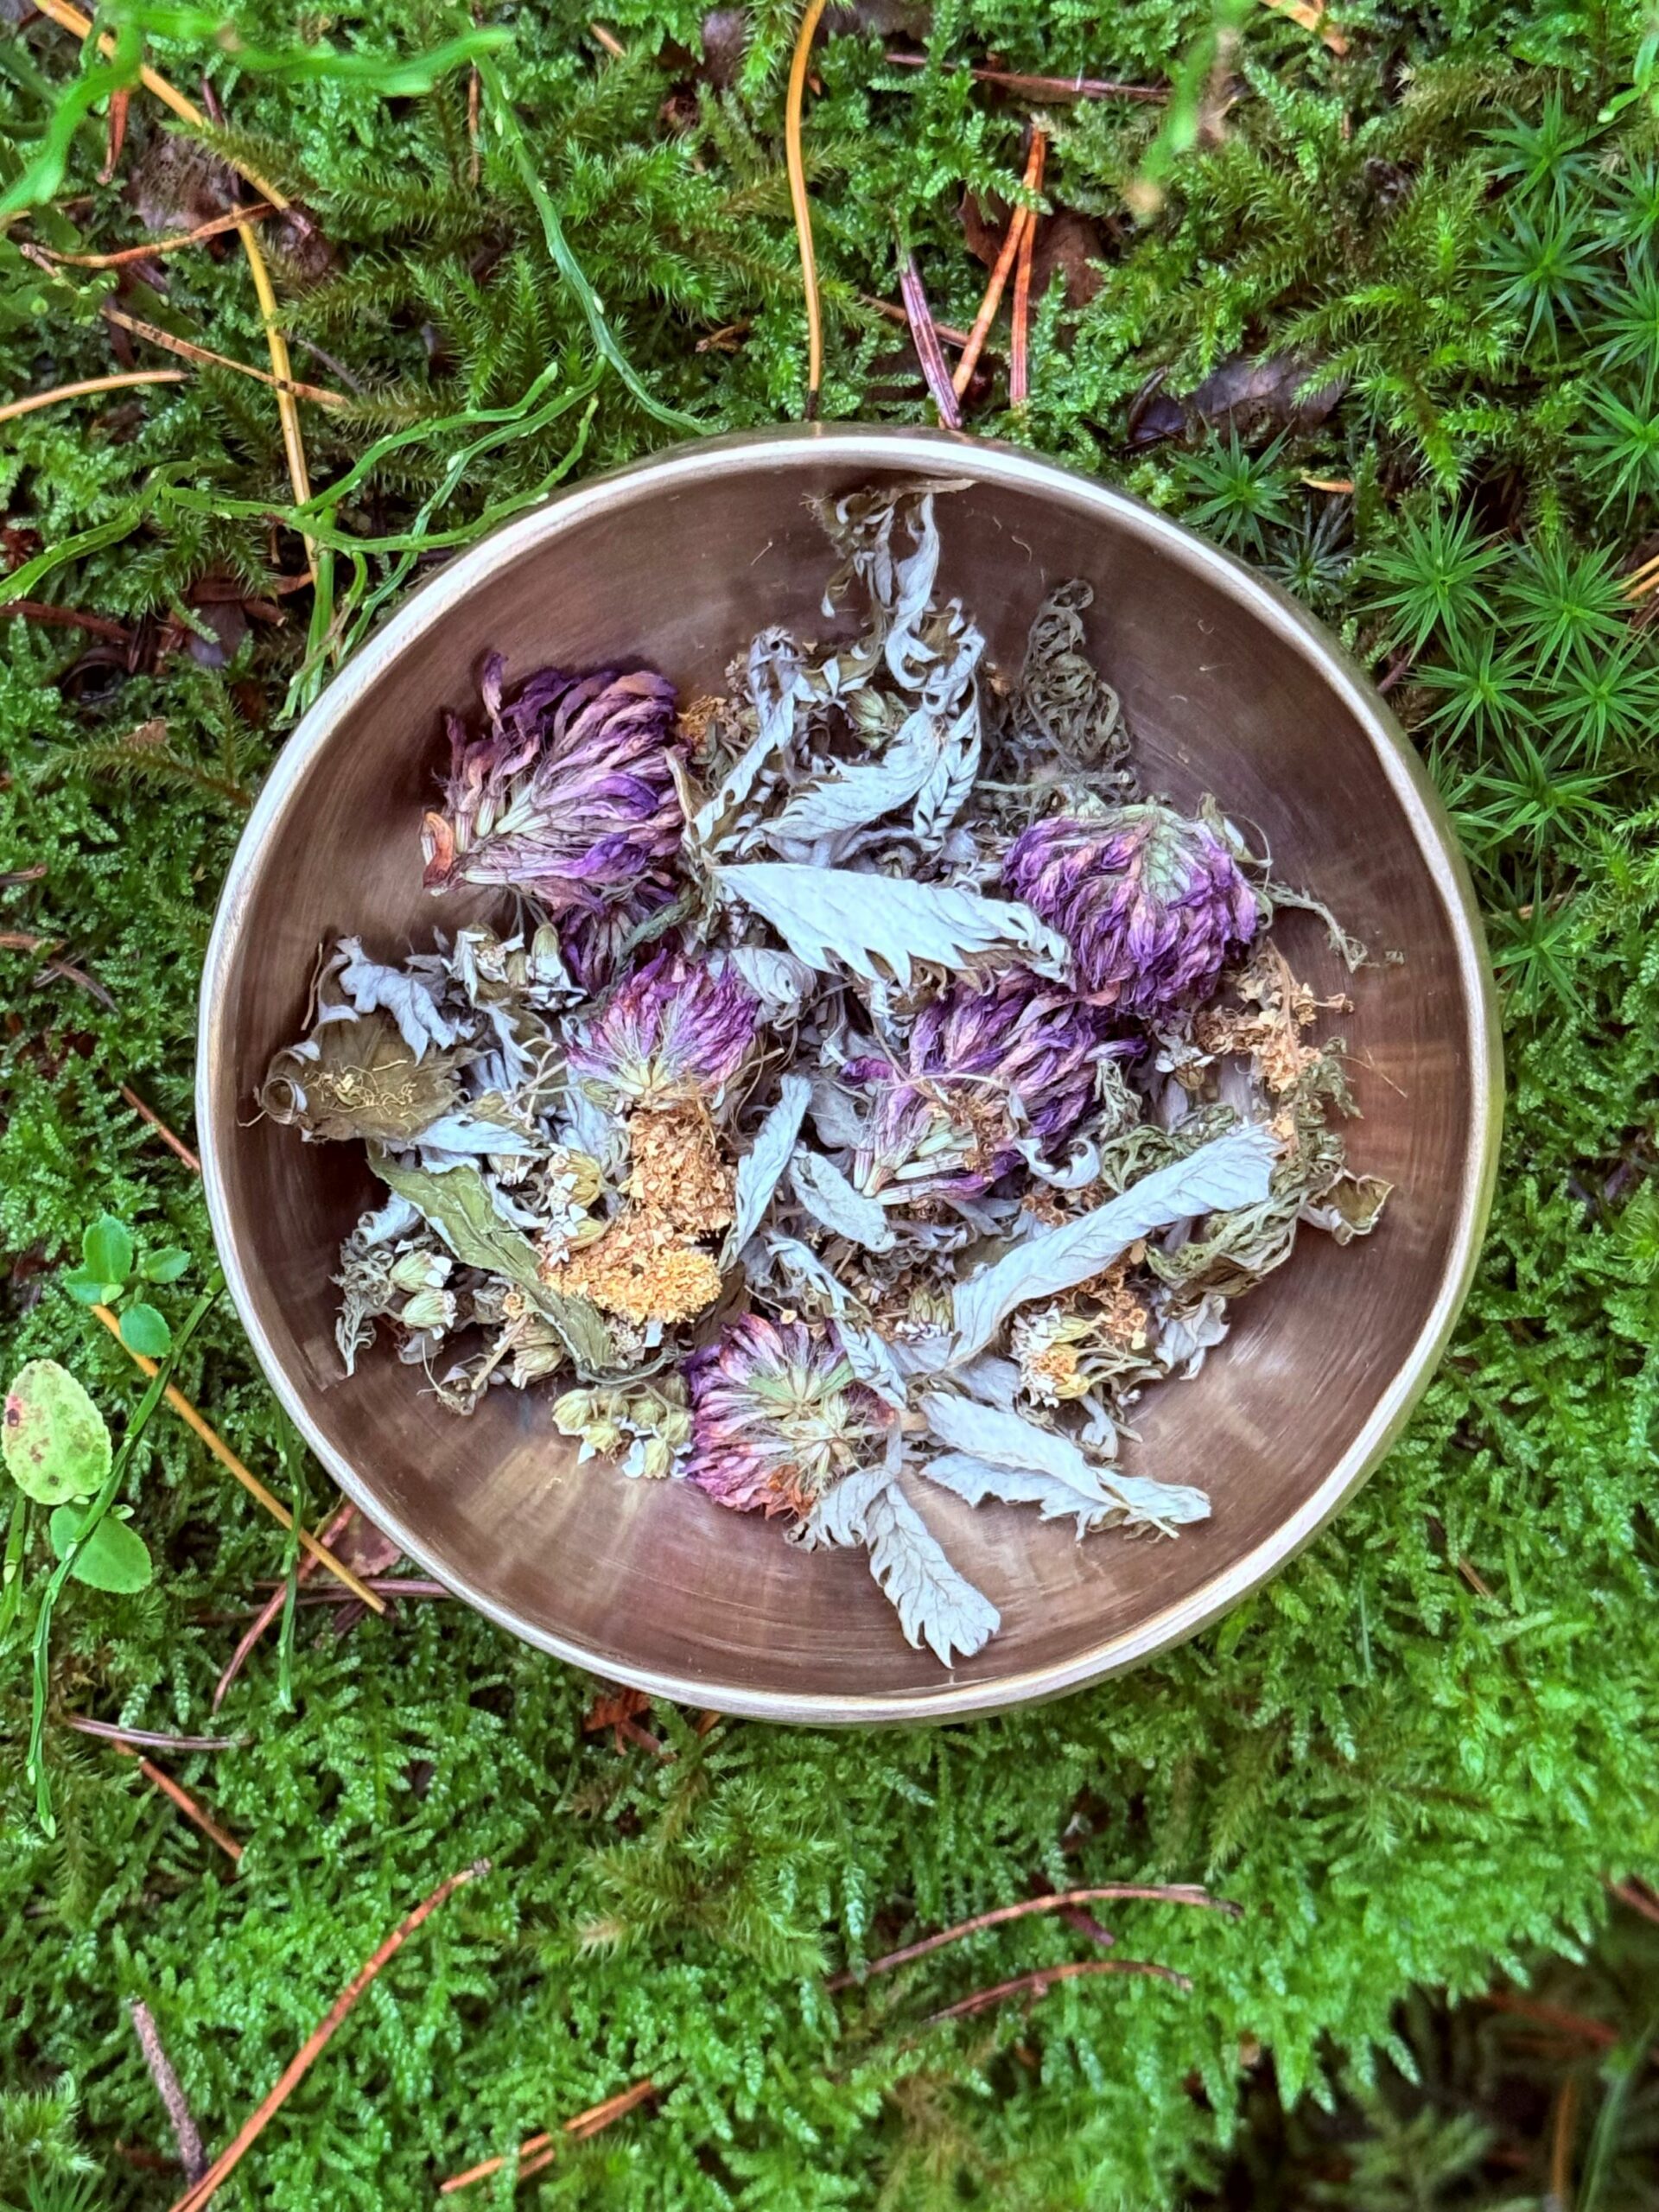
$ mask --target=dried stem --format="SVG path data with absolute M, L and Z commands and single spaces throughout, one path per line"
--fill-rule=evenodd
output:
M 351 404 L 345 395 L 318 386 L 294 380 L 285 369 L 280 373 L 272 373 L 181 338 L 149 321 L 130 315 L 105 301 L 99 310 L 107 321 L 140 338 L 197 364 L 226 369 L 258 381 L 284 396 L 305 398 L 329 407 L 346 407 Z M 270 307 L 274 313 L 276 304 L 273 294 Z
M 1611 1895 L 1642 1916 L 1659 1925 L 1659 1902 L 1646 1895 L 1631 1882 L 1611 1883 L 1607 1885 Z
M 202 2177 L 176 2201 L 170 2212 L 200 2212 L 321 2054 L 368 1986 L 423 1923 L 459 1888 L 489 1872 L 490 1861 L 483 1859 L 445 1880 L 394 1929 L 344 1990 L 264 2100 Z
M 1599 2049 L 1611 2049 L 1618 2041 L 1618 2031 L 1607 2024 L 1513 1992 L 1500 1990 L 1489 1992 L 1480 2001 L 1491 2009 L 1554 2028 L 1565 2035 Z
M 1149 103 L 1162 103 L 1168 96 L 1165 87 L 1077 77 L 1071 78 L 1007 71 L 985 65 L 969 65 L 968 73 L 972 79 L 1034 98 L 1056 100 L 1115 98 Z M 884 57 L 890 65 L 918 69 L 926 67 L 929 56 L 888 49 Z
M 930 396 L 933 399 L 942 426 L 952 430 L 961 428 L 961 416 L 957 397 L 923 287 L 919 269 L 912 252 L 904 255 L 900 266 L 900 287 L 911 336 Z
M 40 246 L 36 250 L 54 264 L 97 270 L 118 268 L 184 249 L 268 217 L 278 211 L 269 204 L 252 204 L 215 217 L 185 232 L 170 235 L 118 250 L 100 253 L 67 253 Z
M 219 1679 L 211 1700 L 210 1711 L 216 1713 L 245 1663 L 271 1623 L 280 1615 L 286 1599 L 286 1580 L 280 1583 L 243 1634 L 230 1661 Z M 357 1508 L 348 1502 L 335 1515 L 321 1532 L 321 1541 L 330 1545 L 339 1541 L 356 1515 Z M 318 1562 L 309 1552 L 297 1562 L 297 1580 L 302 1583 L 308 1580 Z
M 240 1860 L 244 1847 L 215 1822 L 180 1784 L 147 1758 L 124 1743 L 115 1742 L 111 1745 L 119 1755 L 133 1758 L 143 1774 L 170 1800 L 185 1816 L 235 1863 Z
M 240 1747 L 245 1738 L 202 1736 L 175 1736 L 159 1732 L 130 1728 L 79 1715 L 64 1715 L 63 1725 L 78 1732 L 124 1747 L 137 1746 L 179 1753 L 216 1751 Z
M 130 2017 L 150 2075 L 168 2114 L 187 2180 L 194 2183 L 205 2171 L 207 2163 L 201 2139 L 175 2072 L 168 2060 L 149 2009 L 143 2000 L 134 2000 L 130 2007 Z
M 805 410 L 806 420 L 817 418 L 823 376 L 823 340 L 822 311 L 802 143 L 803 105 L 810 49 L 828 0 L 808 0 L 799 29 L 792 58 L 785 107 L 785 152 L 790 194 L 799 250 L 808 331 L 809 363 Z
M 1136 1900 L 1176 1904 L 1216 1910 L 1233 1918 L 1241 1917 L 1241 1909 L 1228 1900 L 1217 1898 L 1198 1885 L 1142 1885 L 1117 1884 L 1090 1886 L 1023 1900 L 976 1915 L 950 1928 L 877 1958 L 860 1969 L 847 1969 L 830 1978 L 825 1986 L 831 1991 L 861 1983 L 984 1929 L 1031 1916 L 1109 1900 Z
M 562 2123 L 557 2134 L 581 2140 L 598 2134 L 658 2092 L 658 2085 L 647 2076 L 620 2093 Z M 515 2155 L 521 2162 L 518 2177 L 523 2180 L 551 2162 L 558 2148 L 556 2134 L 544 2132 L 524 2140 Z M 439 2195 L 451 2195 L 499 2171 L 509 2162 L 505 2155 L 487 2159 L 464 2171 L 448 2177 L 440 2185 Z
M 958 397 L 965 391 L 1000 306 L 1006 283 L 1026 230 L 1034 219 L 1034 212 L 1029 205 L 1021 201 L 1011 212 L 1007 231 L 992 272 L 964 350 L 955 373 L 954 385 Z M 1040 134 L 1033 133 L 1023 182 L 1027 192 L 1034 192 L 1040 176 L 1043 159 L 1039 148 Z
M 155 370 L 115 373 L 72 382 L 0 405 L 0 422 L 10 420 L 64 401 L 103 391 L 144 385 L 186 382 L 186 372 L 175 370 Z
M 889 321 L 908 326 L 908 317 L 903 306 L 868 294 L 861 293 L 857 296 L 861 304 L 873 310 Z M 950 325 L 935 321 L 934 328 L 944 344 L 959 348 L 968 344 L 969 334 Z
M 126 625 L 92 612 L 26 599 L 19 599 L 0 604 L 0 619 L 17 617 L 50 626 L 76 628 L 124 645 L 130 643 L 133 633 Z M 183 372 L 166 372 L 159 374 L 182 381 Z
M 156 1133 L 181 1161 L 199 1176 L 202 1173 L 200 1159 L 190 1148 L 130 1086 L 124 1084 L 118 1086 L 120 1096 Z
M 1569 2075 L 1563 2081 L 1556 2104 L 1550 2164 L 1550 2197 L 1558 2212 L 1571 2212 L 1572 2154 L 1576 2116 L 1578 2082 L 1576 2075 Z
M 931 2026 L 958 2018 L 971 2017 L 1010 1998 L 1028 1995 L 1034 2002 L 1046 1995 L 1052 1987 L 1062 1982 L 1090 1976 L 1118 1974 L 1162 1980 L 1185 1992 L 1192 1987 L 1189 1978 L 1156 1962 L 1123 1960 L 1090 1960 L 1068 1962 L 1038 1969 L 971 1994 L 928 2016 L 922 2025 Z
M 1013 306 L 1009 368 L 1009 395 L 1012 406 L 1022 409 L 1027 399 L 1029 312 L 1033 248 L 1039 217 L 1033 208 L 1021 231 L 1017 252 Z M 1046 133 L 1039 127 L 1033 131 L 1028 171 L 1033 193 L 1040 190 L 1047 144 Z
M 293 1525 L 293 1515 L 225 1444 L 192 1402 L 170 1382 L 163 1394 L 168 1404 L 188 1424 L 222 1465 L 286 1529 Z M 301 1525 L 298 1541 L 358 1598 L 378 1613 L 385 1614 L 386 1603 Z M 110 1309 L 99 1304 L 89 1309 L 120 1342 L 120 1321 Z M 155 1363 L 124 1344 L 124 1348 L 143 1373 L 153 1378 L 157 1371 Z

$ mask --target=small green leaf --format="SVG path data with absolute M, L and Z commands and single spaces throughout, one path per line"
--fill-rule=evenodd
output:
M 73 1299 L 87 1306 L 109 1303 L 120 1295 L 124 1285 L 101 1278 L 94 1270 L 83 1267 L 66 1272 L 60 1278 L 63 1287 Z
M 118 1218 L 106 1213 L 85 1231 L 81 1243 L 86 1270 L 106 1281 L 124 1282 L 133 1266 L 133 1245 L 130 1232 Z
M 71 1568 L 71 1579 L 102 1591 L 117 1594 L 130 1594 L 147 1587 L 153 1578 L 153 1562 L 143 1540 L 122 1520 L 107 1515 L 92 1531 Z M 50 1517 L 49 1532 L 54 1551 L 61 1560 L 67 1554 L 84 1516 L 84 1508 L 67 1504 L 58 1508 Z
M 38 1503 L 50 1506 L 93 1494 L 112 1463 L 111 1440 L 101 1413 L 79 1381 L 55 1361 L 41 1359 L 27 1363 L 14 1378 L 5 1398 L 0 1441 L 6 1466 L 22 1491 Z
M 156 1360 L 165 1356 L 172 1343 L 170 1326 L 157 1308 L 141 1301 L 130 1306 L 120 1317 L 120 1333 L 123 1343 L 132 1351 Z
M 166 1248 L 147 1256 L 142 1263 L 141 1273 L 146 1281 L 156 1283 L 170 1283 L 177 1280 L 190 1265 L 191 1255 L 181 1248 Z

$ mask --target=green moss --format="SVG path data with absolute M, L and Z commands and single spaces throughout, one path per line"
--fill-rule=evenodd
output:
M 343 1640 L 299 1614 L 290 1699 L 274 1637 L 233 1689 L 223 1716 L 242 1748 L 175 1763 L 245 1845 L 229 1866 L 117 1758 L 59 1728 L 50 1734 L 59 1836 L 41 1840 L 23 1781 L 32 1593 L 0 1648 L 0 2193 L 91 2154 L 112 2205 L 165 2205 L 162 2177 L 119 2162 L 165 2124 L 123 2010 L 149 2001 L 211 2140 L 226 2140 L 380 1937 L 446 1872 L 487 1853 L 494 1872 L 462 1893 L 396 1961 L 264 2137 L 222 2202 L 340 2211 L 426 2206 L 435 2179 L 646 2073 L 664 2085 L 657 2113 L 574 2147 L 538 2183 L 542 2202 L 622 2207 L 1163 2206 L 1235 2123 L 1243 2037 L 1271 2050 L 1287 2099 L 1345 2051 L 1363 2077 L 1414 1983 L 1478 1988 L 1532 1952 L 1586 1937 L 1601 1914 L 1601 1876 L 1659 1859 L 1652 1784 L 1656 1608 L 1652 1421 L 1659 1391 L 1659 1236 L 1649 1179 L 1659 1074 L 1653 660 L 1615 565 L 1657 522 L 1647 426 L 1656 387 L 1654 119 L 1644 97 L 1622 105 L 1643 19 L 1635 4 L 1344 10 L 1340 60 L 1294 23 L 1259 10 L 1221 137 L 1174 162 L 1161 215 L 1136 226 L 1122 188 L 1137 173 L 1158 117 L 1122 102 L 1056 108 L 1049 182 L 1099 223 L 1099 290 L 1038 315 L 1029 415 L 979 425 L 1029 440 L 1213 526 L 1243 511 L 1225 426 L 1212 446 L 1135 451 L 1125 409 L 1151 372 L 1185 392 L 1238 347 L 1297 350 L 1347 380 L 1338 410 L 1269 456 L 1253 429 L 1251 548 L 1379 665 L 1391 665 L 1481 868 L 1508 1003 L 1513 1098 L 1495 1224 L 1468 1313 L 1410 1434 L 1356 1503 L 1285 1576 L 1205 1639 L 1123 1681 L 1029 1715 L 943 1731 L 853 1738 L 728 1724 L 652 1723 L 674 1758 L 583 1734 L 588 1683 L 449 1605 L 365 1622 Z M 334 557 L 335 613 L 308 642 L 308 594 L 257 617 L 226 665 L 182 652 L 156 674 L 82 661 L 92 639 L 12 620 L 0 677 L 0 923 L 48 948 L 0 951 L 0 1248 L 7 1257 L 8 1367 L 52 1355 L 73 1366 L 114 1421 L 135 1401 L 126 1359 L 55 1280 L 105 1210 L 206 1263 L 210 1250 L 194 1180 L 144 1132 L 118 1087 L 188 1126 L 194 989 L 214 890 L 292 706 L 411 569 L 398 554 Z M 235 143 L 313 209 L 327 255 L 291 226 L 265 226 L 297 372 L 348 391 L 346 410 L 305 410 L 314 483 L 333 485 L 378 439 L 404 430 L 330 511 L 342 538 L 457 532 L 530 493 L 562 465 L 606 466 L 662 442 L 549 262 L 541 216 L 508 145 L 486 135 L 476 183 L 464 74 L 391 105 L 360 79 L 290 83 L 213 60 Z M 754 10 L 755 37 L 730 89 L 682 87 L 696 11 L 630 0 L 606 18 L 631 49 L 613 63 L 578 9 L 537 3 L 500 61 L 531 167 L 601 301 L 617 347 L 662 406 L 715 430 L 797 410 L 804 375 L 798 284 L 780 163 L 780 85 L 794 18 Z M 1009 67 L 1154 80 L 1205 29 L 1201 0 L 1158 0 L 1107 14 L 1077 0 L 938 6 L 934 67 L 901 73 L 868 36 L 823 50 L 809 130 L 830 316 L 827 411 L 920 420 L 925 408 L 864 293 L 892 296 L 896 215 L 938 314 L 972 315 L 982 275 L 956 216 L 962 183 L 1012 190 L 1021 115 L 949 65 L 993 48 Z M 130 623 L 166 621 L 205 572 L 265 578 L 269 512 L 290 498 L 270 396 L 210 372 L 11 423 L 0 477 L 14 531 L 105 534 L 29 589 Z M 55 1691 L 65 1708 L 195 1729 L 235 1630 L 219 1618 L 286 1570 L 282 1535 L 173 1423 L 146 1433 L 135 1518 L 158 1563 L 151 1589 L 130 1598 L 77 1590 L 56 1624 Z M 1056 1988 L 1030 2018 L 917 2032 L 929 2011 L 1085 1940 L 1063 1923 L 1027 1922 L 832 1998 L 820 1979 L 894 1941 L 1053 1881 L 1208 1878 L 1245 1907 L 1238 1922 L 1127 1906 L 1122 1951 L 1179 1967 L 1192 1993 L 1103 1978 Z M 28 234 L 64 251 L 136 235 L 120 186 L 92 182 L 103 144 L 96 118 L 70 148 L 71 213 L 43 212 L 0 241 L 0 368 L 11 391 L 105 372 L 111 343 L 96 307 L 113 279 L 46 276 L 16 251 Z M 314 1519 L 325 1500 L 222 1310 L 189 1347 L 183 1386 Z M 262 360 L 263 335 L 235 243 L 174 257 L 130 310 Z M 69 41 L 37 19 L 1 56 L 22 169 L 74 63 Z M 456 28 L 438 7 L 337 10 L 336 44 L 431 48 Z M 585 400 L 454 464 L 552 362 L 544 397 L 598 378 Z M 157 65 L 193 85 L 207 49 L 158 36 Z M 249 41 L 291 41 L 275 0 L 249 10 Z M 129 166 L 158 127 L 136 96 Z

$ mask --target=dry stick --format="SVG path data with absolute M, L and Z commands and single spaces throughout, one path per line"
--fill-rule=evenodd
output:
M 1586 2042 L 1599 2049 L 1611 2049 L 1619 2041 L 1618 2031 L 1605 2023 L 1510 1991 L 1488 1992 L 1479 2001 L 1494 2010 L 1549 2026 L 1574 2039 Z
M 157 256 L 169 254 L 266 218 L 278 211 L 268 204 L 252 204 L 214 218 L 186 232 L 164 236 L 144 243 L 103 253 L 67 253 L 41 246 L 38 250 L 54 264 L 98 270 L 122 267 Z
M 810 49 L 828 0 L 808 0 L 799 29 L 791 62 L 785 106 L 785 152 L 790 195 L 800 257 L 807 322 L 809 359 L 805 416 L 809 421 L 817 418 L 823 376 L 823 340 L 822 312 L 802 142 L 803 105 Z
M 1166 88 L 1081 77 L 1069 78 L 1007 71 L 984 65 L 970 65 L 968 73 L 974 79 L 1037 98 L 1058 99 L 1120 98 L 1143 102 L 1161 103 L 1168 98 Z M 891 65 L 919 69 L 927 67 L 929 56 L 888 49 L 884 58 Z
M 918 357 L 929 394 L 933 400 L 943 427 L 954 430 L 961 429 L 960 405 L 923 286 L 919 269 L 913 253 L 906 253 L 901 262 L 899 274 L 901 296 L 905 304 L 912 342 Z
M 164 1394 L 168 1403 L 188 1424 L 222 1465 L 286 1529 L 293 1527 L 294 1516 L 224 1442 L 192 1403 L 175 1385 L 168 1384 Z M 301 1525 L 298 1541 L 350 1591 L 378 1613 L 385 1613 L 385 1602 Z M 89 1309 L 118 1340 L 141 1370 L 152 1378 L 157 1371 L 155 1363 L 130 1349 L 120 1338 L 120 1323 L 111 1309 L 99 1304 Z
M 105 302 L 99 309 L 107 321 L 196 364 L 227 369 L 255 379 L 278 391 L 332 407 L 346 407 L 351 404 L 345 395 L 265 371 L 180 337 L 155 324 L 129 315 Z
M 1642 1916 L 1659 1925 L 1659 1904 L 1646 1897 L 1629 1882 L 1607 1884 L 1611 1894 Z
M 209 1710 L 216 1713 L 241 1669 L 269 1626 L 283 1611 L 288 1586 L 284 1578 L 245 1631 L 215 1687 Z M 357 1508 L 348 1501 L 335 1515 L 321 1532 L 321 1540 L 327 1545 L 338 1541 L 356 1515 Z M 298 1563 L 296 1581 L 303 1583 L 315 1568 L 316 1560 L 308 1553 Z
M 1022 229 L 1018 248 L 1013 306 L 1009 367 L 1009 394 L 1011 406 L 1022 409 L 1027 398 L 1029 310 L 1033 249 L 1038 218 L 1033 208 Z M 1046 135 L 1039 127 L 1033 130 L 1028 175 L 1034 170 L 1032 190 L 1040 191 L 1046 148 Z
M 1550 2198 L 1560 2212 L 1571 2212 L 1571 2170 L 1578 2088 L 1577 2075 L 1568 2075 L 1562 2084 L 1556 2107 L 1550 2165 Z
M 19 599 L 0 604 L 0 618 L 21 617 L 48 626 L 77 628 L 122 645 L 129 644 L 133 633 L 126 625 L 96 613 L 29 599 Z M 183 373 L 168 372 L 168 376 Z
M 577 2139 L 586 2139 L 599 2133 L 658 2092 L 658 2085 L 648 2076 L 620 2093 L 562 2123 L 558 2133 Z M 557 2145 L 555 2134 L 544 2131 L 524 2141 L 515 2155 L 519 2160 L 534 2159 L 534 2164 L 519 2165 L 520 2180 L 538 2171 L 556 2155 Z M 495 2156 L 443 2181 L 438 2193 L 448 2196 L 498 2172 L 508 2163 L 506 2156 Z M 545 2157 L 535 2158 L 537 2152 L 545 2152 Z
M 1095 1975 L 1121 1974 L 1159 1979 L 1187 1992 L 1192 1987 L 1189 1978 L 1154 1961 L 1091 1960 L 1067 1962 L 1033 1971 L 974 1993 L 928 2016 L 922 2024 L 928 2027 L 956 2018 L 970 2017 L 1011 1997 L 1028 1994 L 1035 2000 L 1046 1996 L 1051 1987 L 1064 1981 Z
M 185 372 L 175 370 L 154 370 L 115 373 L 72 382 L 0 405 L 0 422 L 10 420 L 66 400 L 108 391 L 143 385 L 180 383 L 188 380 Z
M 1006 283 L 1026 229 L 1034 221 L 1034 211 L 1022 201 L 1011 213 L 1008 228 L 953 380 L 957 396 L 961 396 L 971 378 L 999 307 Z M 1027 192 L 1035 192 L 1041 174 L 1042 158 L 1039 149 L 1042 133 L 1033 132 L 1023 182 Z
M 124 1746 L 138 1746 L 181 1753 L 216 1751 L 240 1747 L 246 1739 L 239 1738 L 175 1736 L 159 1732 L 134 1729 L 78 1715 L 62 1715 L 63 1725 L 85 1735 Z
M 207 2163 L 200 2138 L 175 2072 L 168 2060 L 149 2009 L 143 2000 L 134 2000 L 130 2007 L 130 2016 L 150 2075 L 168 2114 L 187 2180 L 194 2183 L 205 2171 Z
M 156 72 L 145 66 L 139 73 L 143 86 L 189 126 L 205 132 L 209 124 L 202 111 Z M 91 19 L 66 0 L 33 0 L 38 11 L 85 42 L 93 28 Z M 287 211 L 290 202 L 277 188 L 249 167 L 226 156 L 228 165 L 238 172 L 278 212 Z M 99 50 L 108 58 L 115 54 L 115 39 L 108 34 L 99 37 Z
M 890 321 L 908 326 L 908 317 L 903 306 L 861 292 L 857 296 L 861 304 Z M 946 345 L 960 348 L 968 344 L 970 334 L 950 325 L 935 321 L 934 327 L 938 336 Z
M 134 1758 L 141 1772 L 168 1797 L 180 1811 L 234 1862 L 240 1861 L 244 1847 L 215 1823 L 190 1795 L 162 1769 L 135 1750 L 122 1743 L 113 1743 L 111 1747 L 121 1756 Z
M 830 1978 L 825 1986 L 830 1992 L 863 1982 L 983 1929 L 1033 1915 L 1109 1900 L 1137 1900 L 1179 1904 L 1216 1910 L 1233 1918 L 1242 1917 L 1242 1909 L 1229 1900 L 1214 1897 L 1198 1885 L 1143 1885 L 1116 1884 L 1085 1887 L 1027 1899 L 987 1911 L 874 1960 L 862 1968 L 845 1970 Z
M 130 1086 L 124 1084 L 118 1086 L 120 1096 L 156 1133 L 181 1161 L 199 1176 L 202 1173 L 200 1159 L 190 1148 Z
M 327 2045 L 366 1989 L 410 1937 L 460 1887 L 488 1872 L 491 1861 L 482 1859 L 443 1882 L 398 1925 L 353 1979 L 261 2103 L 199 2181 L 174 2203 L 170 2212 L 200 2212 L 238 2163 Z

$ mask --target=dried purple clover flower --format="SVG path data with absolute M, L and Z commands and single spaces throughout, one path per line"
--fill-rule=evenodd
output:
M 573 1037 L 567 1052 L 569 1073 L 590 1094 L 607 1104 L 660 1109 L 692 1103 L 715 1103 L 755 1042 L 760 1003 L 734 970 L 720 971 L 671 946 L 629 975 Z
M 1252 941 L 1259 914 L 1252 889 L 1222 838 L 1206 824 L 1155 802 L 1122 806 L 1092 820 L 1061 814 L 1037 822 L 1017 838 L 1002 864 L 1006 884 L 1070 942 L 1081 985 L 1096 1003 L 1155 1024 L 1210 993 L 1231 953 Z
M 869 1194 L 900 1184 L 910 1196 L 980 1193 L 1019 1162 L 1023 1135 L 1051 1153 L 1083 1119 L 1096 1096 L 1098 1065 L 1105 1052 L 1135 1049 L 1109 1040 L 1110 1017 L 1059 986 L 1014 969 L 988 986 L 961 982 L 925 1007 L 914 1022 L 902 1068 L 874 1058 L 853 1062 L 848 1072 L 872 1086 L 874 1099 L 865 1143 L 855 1156 L 855 1181 Z M 1017 1098 L 1019 1119 L 1009 1109 Z
M 553 914 L 597 911 L 666 877 L 666 866 L 678 849 L 683 819 L 673 774 L 676 694 L 671 683 L 655 671 L 574 675 L 550 666 L 533 672 L 508 697 L 504 694 L 505 658 L 492 653 L 485 663 L 480 686 L 489 730 L 475 740 L 455 714 L 445 717 L 452 754 L 442 810 L 426 813 L 423 829 L 425 888 L 440 893 L 460 882 L 507 886 L 531 894 Z
M 683 1369 L 692 1403 L 692 1442 L 685 1473 L 717 1503 L 734 1510 L 804 1513 L 845 1474 L 880 1461 L 892 1411 L 861 1382 L 832 1333 L 816 1334 L 802 1323 L 775 1324 L 751 1313 L 729 1324 L 717 1340 L 687 1361 Z
M 587 994 L 596 996 L 618 980 L 642 925 L 675 903 L 675 894 L 666 883 L 649 879 L 620 899 L 596 910 L 579 910 L 565 914 L 558 928 L 559 951 L 570 977 Z

